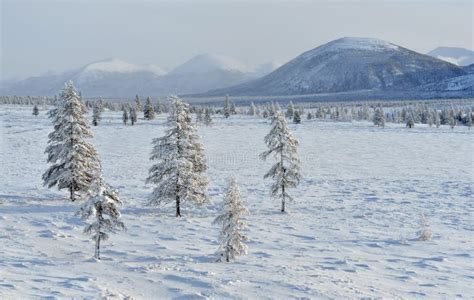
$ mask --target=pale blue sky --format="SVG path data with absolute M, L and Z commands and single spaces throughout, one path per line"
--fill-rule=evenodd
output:
M 345 36 L 377 37 L 423 53 L 440 46 L 454 46 L 473 49 L 473 0 L 461 1 L 422 0 L 414 1 L 400 0 L 292 1 L 190 1 L 110 1 L 106 0 L 86 1 L 59 0 L 53 1 L 1 0 L 1 78 L 24 77 L 51 71 L 59 72 L 78 67 L 91 62 L 113 57 L 140 64 L 154 63 L 168 70 L 199 53 L 217 53 L 230 56 L 249 64 L 262 63 L 275 60 L 284 62 L 307 50 L 334 39 Z

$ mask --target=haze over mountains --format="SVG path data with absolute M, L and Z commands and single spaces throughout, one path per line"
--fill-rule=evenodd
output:
M 0 91 L 1 95 L 55 95 L 67 80 L 72 80 L 86 97 L 103 97 L 116 98 L 131 97 L 136 94 L 155 96 L 174 94 L 204 97 L 229 95 L 234 96 L 278 96 L 375 91 L 390 93 L 408 91 L 412 94 L 430 92 L 443 97 L 442 92 L 456 92 L 458 97 L 473 96 L 474 78 L 471 73 L 472 66 L 461 67 L 453 63 L 464 64 L 469 63 L 469 50 L 457 48 L 438 48 L 426 55 L 405 48 L 380 39 L 347 37 L 332 41 L 301 54 L 284 65 L 273 63 L 256 66 L 248 66 L 234 59 L 220 55 L 210 54 L 197 55 L 169 72 L 165 72 L 155 65 L 139 66 L 117 59 L 111 59 L 89 64 L 81 68 L 60 74 L 52 74 L 30 78 L 17 82 L 4 83 Z
M 47 74 L 18 81 L 3 82 L 0 92 L 3 95 L 44 95 L 51 96 L 59 92 L 66 81 L 72 80 L 78 89 L 87 97 L 130 97 L 137 94 L 146 95 L 162 95 L 192 93 L 202 93 L 211 89 L 227 87 L 260 77 L 274 70 L 279 64 L 274 62 L 251 67 L 231 58 L 215 54 L 202 54 L 194 57 L 167 73 L 155 65 L 148 65 L 144 66 L 132 64 L 116 58 L 92 63 L 77 69 L 58 74 Z

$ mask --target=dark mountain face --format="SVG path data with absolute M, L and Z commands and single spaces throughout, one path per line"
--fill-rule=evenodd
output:
M 465 74 L 463 70 L 457 66 L 377 39 L 355 38 L 343 38 L 321 46 L 302 54 L 268 75 L 256 80 L 236 86 L 209 92 L 208 95 L 290 95 L 324 93 L 342 92 L 360 90 L 399 90 L 413 87 Z

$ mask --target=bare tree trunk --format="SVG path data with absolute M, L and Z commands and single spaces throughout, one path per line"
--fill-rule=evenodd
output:
M 100 237 L 100 232 L 99 230 L 98 237 L 96 240 L 96 251 L 95 255 L 96 259 L 100 260 L 100 242 L 101 238 Z
M 75 201 L 74 194 L 74 187 L 72 186 L 70 186 L 70 199 L 73 203 Z
M 179 195 L 176 195 L 176 217 L 181 217 L 180 208 L 180 199 Z
M 285 186 L 282 182 L 281 186 L 282 190 L 282 199 L 281 212 L 285 212 Z M 285 176 L 286 170 L 283 166 L 283 156 L 281 152 L 280 154 L 280 160 L 281 166 L 283 173 L 283 177 Z

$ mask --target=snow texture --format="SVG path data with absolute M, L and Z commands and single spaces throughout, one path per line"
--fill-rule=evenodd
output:
M 293 194 L 298 200 L 288 207 L 288 215 L 274 209 L 279 204 L 268 196 L 268 181 L 262 178 L 273 162 L 262 162 L 257 155 L 267 149 L 262 140 L 269 130 L 269 120 L 237 115 L 227 119 L 214 114 L 213 125 L 199 127 L 209 167 L 206 173 L 210 180 L 209 193 L 214 202 L 205 209 L 193 210 L 188 207 L 180 220 L 173 217 L 173 206 L 162 212 L 144 206 L 153 187 L 143 184 L 148 175 L 150 145 L 153 138 L 164 135 L 167 116 L 162 114 L 152 121 L 140 121 L 134 126 L 122 126 L 122 112 L 104 112 L 101 125 L 94 128 L 93 143 L 101 156 L 104 178 L 118 190 L 126 206 L 121 210 L 128 231 L 115 234 L 103 247 L 100 264 L 91 259 L 94 242 L 83 234 L 84 223 L 74 214 L 79 204 L 64 201 L 68 193 L 42 187 L 41 175 L 47 167 L 43 153 L 52 126 L 43 108 L 35 118 L 31 106 L 0 106 L 0 251 L 0 298 L 133 298 L 137 299 L 168 298 L 179 299 L 268 298 L 289 299 L 368 298 L 409 299 L 422 297 L 430 299 L 474 298 L 472 179 L 474 175 L 472 155 L 473 131 L 464 126 L 432 128 L 419 124 L 408 130 L 404 124 L 387 123 L 383 130 L 366 121 L 353 123 L 310 121 L 288 125 L 300 143 L 299 152 L 302 165 L 302 181 Z M 211 223 L 219 213 L 226 178 L 235 176 L 249 210 L 248 223 L 249 253 L 230 263 L 215 263 L 219 229 Z M 419 241 L 420 214 L 424 215 L 432 233 L 429 241 Z

